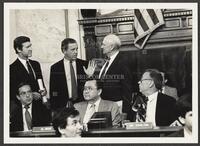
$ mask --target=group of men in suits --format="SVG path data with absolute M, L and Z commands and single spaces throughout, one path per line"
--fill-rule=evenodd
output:
M 77 54 L 78 46 L 76 41 L 71 38 L 64 39 L 61 44 L 61 50 L 64 56 L 63 59 L 52 65 L 50 72 L 50 107 L 51 111 L 55 112 L 59 109 L 68 106 L 74 105 L 76 109 L 80 112 L 80 118 L 82 123 L 87 123 L 91 116 L 89 113 L 91 113 L 90 107 L 93 105 L 93 111 L 111 111 L 113 125 L 119 125 L 120 121 L 121 121 L 119 105 L 123 106 L 121 112 L 128 114 L 128 118 L 130 121 L 133 113 L 131 101 L 133 91 L 134 91 L 132 83 L 134 82 L 129 64 L 119 50 L 121 43 L 120 38 L 113 34 L 109 34 L 104 39 L 101 46 L 106 57 L 106 60 L 100 71 L 96 71 L 96 65 L 94 61 L 88 62 L 77 58 Z M 43 81 L 42 73 L 39 62 L 28 59 L 32 54 L 30 38 L 21 35 L 14 40 L 14 49 L 18 55 L 18 59 L 10 65 L 10 101 L 23 107 L 23 103 L 19 99 L 19 89 L 18 85 L 23 82 L 29 82 L 32 94 L 33 103 L 39 98 L 43 97 L 47 94 Z M 156 126 L 168 126 L 175 118 L 175 100 L 172 98 L 159 92 L 163 86 L 161 73 L 155 70 L 146 70 L 143 75 L 139 83 L 140 92 L 144 95 L 148 97 L 147 107 L 145 120 L 151 122 Z M 38 79 L 41 79 L 44 89 L 40 90 Z M 12 111 L 16 111 L 22 115 L 22 111 L 18 110 L 14 110 L 12 103 L 11 105 L 12 113 L 17 114 Z M 89 80 L 86 78 L 93 78 Z

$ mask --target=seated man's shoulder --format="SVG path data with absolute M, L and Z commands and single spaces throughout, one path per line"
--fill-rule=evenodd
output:
M 86 101 L 82 101 L 82 102 L 75 103 L 74 106 L 76 108 L 80 107 L 84 104 L 88 104 L 87 103 Z
M 105 104 L 111 107 L 112 106 L 118 106 L 117 103 L 113 102 L 115 101 L 106 100 L 102 100 L 104 104 Z

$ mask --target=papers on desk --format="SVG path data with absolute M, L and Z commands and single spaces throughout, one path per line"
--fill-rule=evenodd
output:
M 153 128 L 153 124 L 150 122 L 127 122 L 129 123 L 124 123 L 126 129 L 152 129 Z

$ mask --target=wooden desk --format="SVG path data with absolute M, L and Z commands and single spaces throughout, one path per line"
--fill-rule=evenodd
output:
M 56 135 L 55 131 L 53 132 L 54 131 L 50 132 L 39 132 L 25 131 L 19 131 L 15 132 L 11 132 L 10 134 L 10 137 L 56 137 Z
M 152 129 L 134 129 L 116 128 L 102 129 L 98 129 L 90 130 L 86 132 L 84 132 L 82 136 L 85 137 L 162 137 L 177 131 L 181 129 L 183 127 L 156 127 Z
M 90 130 L 86 132 L 83 132 L 82 136 L 85 137 L 160 137 L 165 136 L 172 133 L 177 131 L 181 129 L 183 127 L 156 127 L 152 129 L 134 129 L 116 128 L 102 129 L 98 129 Z M 52 131 L 53 132 L 41 132 L 23 131 L 19 131 L 15 132 L 12 132 L 10 133 L 10 137 L 56 137 L 56 133 Z

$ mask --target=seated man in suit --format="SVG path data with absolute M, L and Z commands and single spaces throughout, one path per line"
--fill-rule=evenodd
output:
M 101 93 L 102 91 L 101 86 L 101 82 L 98 80 L 97 80 L 90 78 L 85 83 L 83 93 L 84 99 L 87 101 L 80 102 L 75 104 L 74 107 L 80 112 L 81 122 L 85 123 L 84 124 L 88 123 L 94 112 L 98 112 L 109 111 L 111 112 L 113 126 L 117 126 L 119 125 L 121 120 L 119 108 L 117 104 L 115 102 L 101 99 Z
M 145 121 L 146 122 L 152 122 L 153 126 L 168 126 L 175 120 L 177 116 L 176 107 L 176 101 L 174 98 L 164 94 L 158 92 L 162 87 L 162 77 L 159 71 L 155 69 L 147 69 L 143 74 L 141 79 L 138 83 L 139 85 L 140 92 L 148 98 L 147 101 L 145 108 L 146 106 Z
M 11 101 L 10 108 L 10 131 L 27 131 L 32 129 L 32 127 L 39 126 L 47 126 L 50 124 L 51 120 L 51 116 L 50 111 L 45 107 L 47 106 L 43 105 L 41 100 L 33 100 L 33 91 L 32 93 L 31 87 L 29 83 L 22 83 L 24 82 L 20 83 L 18 87 L 17 98 L 20 102 L 20 105 L 17 101 L 17 104 L 15 101 Z
M 162 76 L 163 80 L 163 84 L 161 92 L 162 92 L 162 93 L 175 98 L 177 100 L 178 100 L 177 89 L 169 86 L 166 84 L 168 80 L 167 78 L 167 74 L 163 72 L 160 72 Z
M 192 136 L 192 95 L 189 93 L 182 95 L 177 102 L 178 114 L 179 116 L 178 121 L 183 125 L 183 129 L 181 129 L 181 130 L 169 135 L 169 137 L 182 137 L 191 138 Z
M 65 108 L 58 109 L 55 113 L 53 117 L 53 126 L 56 131 L 57 135 L 61 137 L 81 137 L 81 135 L 83 128 L 82 124 L 80 124 L 80 115 L 78 111 L 73 108 L 69 108 L 63 107 Z

